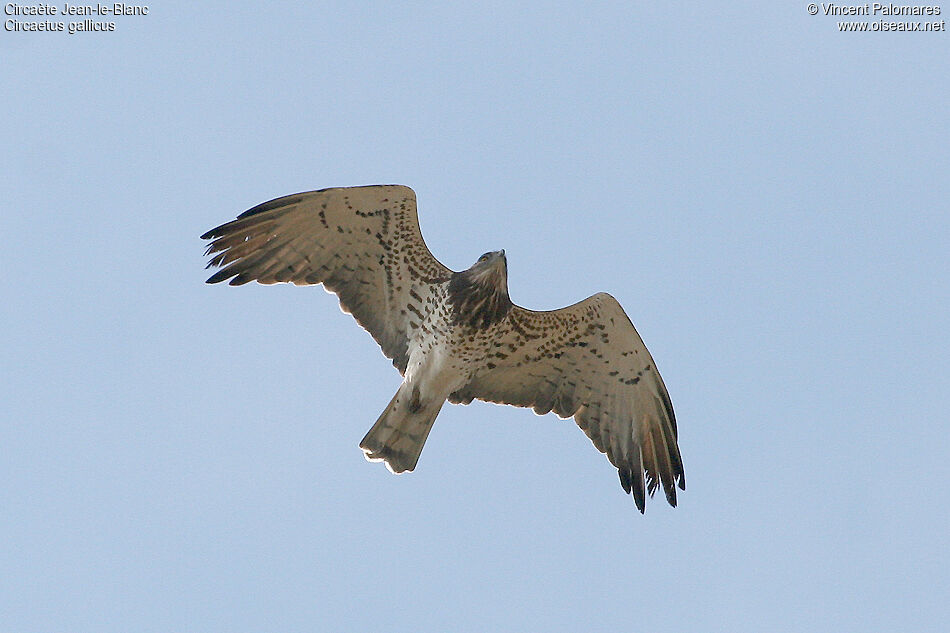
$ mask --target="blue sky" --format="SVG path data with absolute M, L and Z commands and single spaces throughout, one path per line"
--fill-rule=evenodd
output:
M 540 8 L 527 3 L 292 4 L 163 2 L 103 33 L 0 33 L 2 230 L 4 380 L 0 381 L 0 629 L 12 631 L 602 631 L 798 631 L 941 630 L 950 616 L 948 372 L 950 108 L 950 39 L 938 33 L 838 33 L 835 17 L 809 16 L 805 3 L 563 3 Z M 305 189 L 375 183 L 407 183 L 418 193 L 422 230 L 431 249 L 449 267 L 464 269 L 485 251 L 506 248 L 512 300 L 527 307 L 552 310 L 605 290 L 621 301 L 658 363 L 676 408 L 688 486 L 676 510 L 654 497 L 641 517 L 609 464 L 572 422 L 482 403 L 443 408 L 415 473 L 396 477 L 363 459 L 357 445 L 400 383 L 370 338 L 319 288 L 206 286 L 201 233 L 264 200 Z

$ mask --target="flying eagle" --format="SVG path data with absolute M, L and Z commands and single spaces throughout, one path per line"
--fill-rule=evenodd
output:
M 552 411 L 562 418 L 572 418 L 618 470 L 623 489 L 632 495 L 641 514 L 646 497 L 662 485 L 669 504 L 676 506 L 676 485 L 686 490 L 672 403 L 653 359 L 620 304 L 609 294 L 599 293 L 568 307 L 552 311 L 533 311 L 513 304 L 508 295 L 505 250 L 485 253 L 466 271 L 453 272 L 429 252 L 420 233 L 414 190 L 399 184 L 326 189 L 281 197 L 259 205 L 203 235 L 211 258 L 208 267 L 221 267 L 207 282 L 321 284 L 338 296 L 342 310 L 350 314 L 371 334 L 405 379 L 360 446 L 369 460 L 384 461 L 394 474 L 413 470 L 432 426 L 444 402 L 468 404 L 474 399 L 531 408 L 540 416 Z

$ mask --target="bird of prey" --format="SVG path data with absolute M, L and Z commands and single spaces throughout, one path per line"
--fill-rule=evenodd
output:
M 618 470 L 623 489 L 632 495 L 642 514 L 646 497 L 662 485 L 669 504 L 676 506 L 676 485 L 686 490 L 672 403 L 653 359 L 620 304 L 609 294 L 599 293 L 568 307 L 551 311 L 533 311 L 511 303 L 507 285 L 507 264 L 504 250 L 485 253 L 467 270 L 454 273 L 429 252 L 420 233 L 414 190 L 399 184 L 326 189 L 290 195 L 266 202 L 205 233 L 210 267 L 221 267 L 206 282 L 322 284 L 338 296 L 342 310 L 350 314 L 370 333 L 404 378 L 392 400 L 359 445 L 369 461 L 384 461 L 394 474 L 413 470 L 432 426 L 445 402 L 470 404 L 474 399 L 531 408 L 540 416 L 552 411 L 562 418 L 572 418 Z

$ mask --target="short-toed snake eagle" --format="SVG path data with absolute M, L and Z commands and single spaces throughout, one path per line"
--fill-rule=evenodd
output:
M 669 503 L 676 506 L 676 484 L 686 489 L 672 404 L 654 361 L 620 304 L 605 292 L 555 311 L 533 311 L 513 304 L 509 299 L 505 251 L 486 252 L 467 271 L 455 272 L 441 264 L 427 249 L 418 226 L 415 193 L 406 186 L 387 185 L 328 189 L 286 196 L 262 204 L 207 232 L 209 267 L 222 267 L 207 282 L 320 284 L 338 295 L 341 306 L 371 334 L 405 379 L 360 446 L 369 460 L 383 460 L 393 472 L 413 471 L 431 427 L 445 402 L 468 404 L 474 399 L 533 408 L 536 413 L 572 417 L 618 470 L 622 486 L 643 513 L 646 497 L 662 485 Z

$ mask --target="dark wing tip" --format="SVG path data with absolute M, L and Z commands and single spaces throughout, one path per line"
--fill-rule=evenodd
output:
M 258 278 L 257 274 L 252 272 L 247 271 L 245 267 L 238 264 L 233 264 L 220 270 L 206 280 L 206 284 L 216 284 L 230 279 L 229 285 L 236 286 L 243 285 L 255 280 Z
M 668 502 L 674 509 L 677 505 L 676 489 L 672 485 L 668 488 L 665 487 L 666 498 Z
M 638 509 L 641 514 L 645 514 L 645 496 L 642 490 L 634 487 L 634 492 L 633 494 L 636 505 Z
M 234 270 L 230 270 L 229 268 L 225 268 L 220 270 L 207 279 L 205 283 L 210 284 L 214 284 L 222 282 L 227 280 L 237 274 Z
M 629 470 L 621 468 L 619 468 L 618 471 L 621 484 L 624 490 L 627 494 L 631 494 L 631 484 L 630 482 L 631 474 Z
M 642 472 L 635 474 L 633 470 L 625 468 L 618 468 L 621 485 L 627 494 L 632 494 L 637 507 L 641 514 L 645 514 L 645 493 Z

